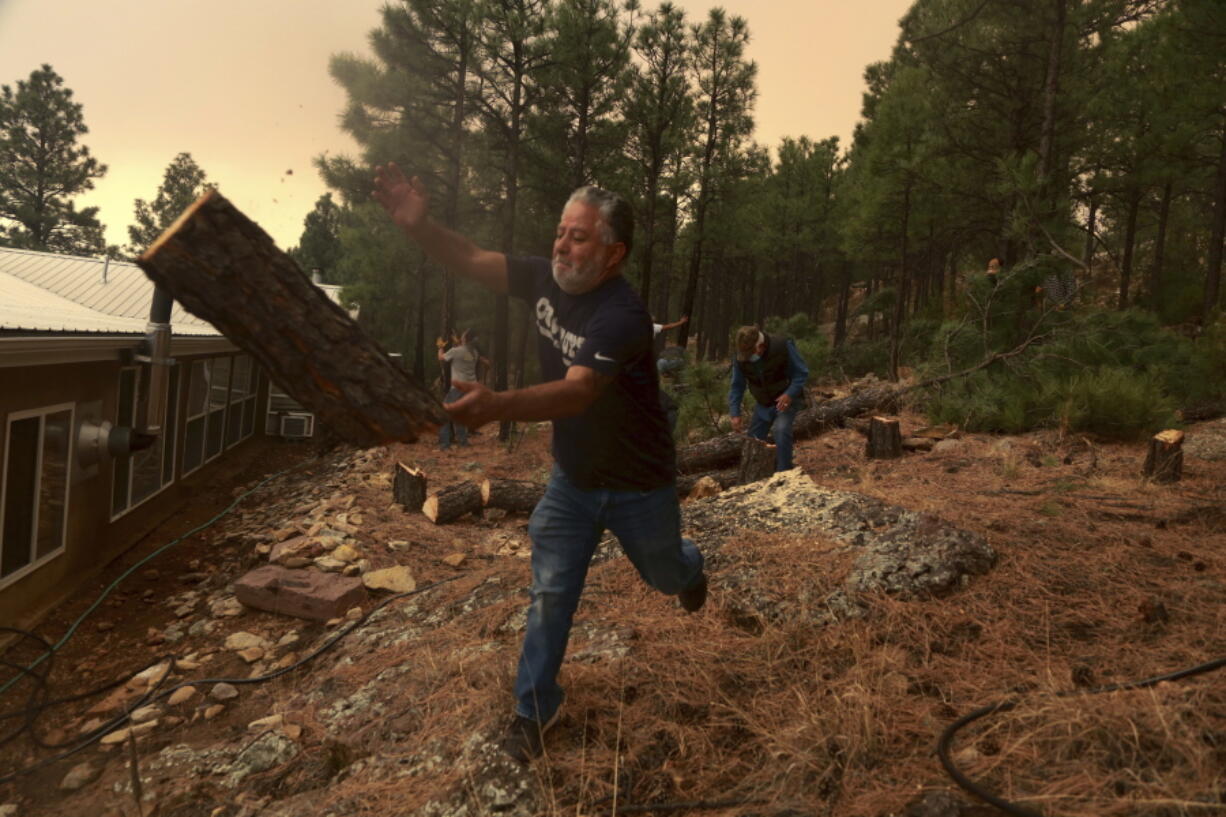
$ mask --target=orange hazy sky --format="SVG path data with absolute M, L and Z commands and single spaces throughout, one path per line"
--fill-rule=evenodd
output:
M 92 191 L 76 199 L 78 206 L 98 205 L 109 243 L 126 244 L 135 198 L 153 199 L 165 168 L 178 152 L 189 151 L 223 193 L 285 248 L 298 243 L 303 219 L 325 189 L 310 161 L 321 153 L 355 153 L 355 143 L 336 126 L 345 96 L 327 74 L 328 58 L 338 52 L 368 53 L 367 33 L 378 24 L 380 2 L 365 0 L 0 0 L 0 84 L 12 84 L 45 62 L 53 66 L 82 105 L 89 132 L 82 140 L 109 170 Z M 758 63 L 757 141 L 774 146 L 782 136 L 839 137 L 845 146 L 859 115 L 865 65 L 888 58 L 898 35 L 897 22 L 912 0 L 730 0 L 718 5 L 748 20 L 752 38 L 748 56 Z M 681 0 L 692 22 L 700 22 L 715 3 Z

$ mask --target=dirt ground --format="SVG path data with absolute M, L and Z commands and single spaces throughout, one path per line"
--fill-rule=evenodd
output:
M 711 600 L 701 614 L 683 617 L 671 601 L 648 592 L 622 558 L 594 568 L 563 675 L 570 697 L 545 759 L 533 766 L 539 814 L 593 814 L 650 812 L 719 815 L 900 815 L 923 794 L 957 792 L 932 752 L 937 737 L 957 716 L 1003 698 L 1022 695 L 1020 706 L 966 730 L 953 748 L 961 769 L 997 793 L 1051 813 L 1176 815 L 1226 812 L 1226 676 L 1219 671 L 1141 691 L 1057 698 L 1051 694 L 1160 675 L 1226 656 L 1226 422 L 1190 426 L 1183 481 L 1164 486 L 1141 479 L 1144 443 L 1116 443 L 1047 431 L 1015 436 L 960 435 L 943 451 L 866 462 L 861 435 L 843 428 L 797 443 L 797 465 L 820 486 L 864 493 L 906 508 L 925 511 L 986 537 L 1001 558 L 994 570 L 946 598 L 912 602 L 883 597 L 866 600 L 867 616 L 835 626 L 796 621 L 759 621 L 748 627 L 728 575 L 751 567 L 769 593 L 794 594 L 836 587 L 845 565 L 815 557 L 821 543 L 811 537 L 743 531 L 725 543 L 712 570 Z M 281 493 L 309 491 L 313 481 L 336 477 L 311 448 L 259 441 L 238 469 L 224 475 L 41 625 L 38 633 L 53 642 L 135 561 L 213 517 L 268 474 L 294 469 L 134 573 L 91 614 L 57 655 L 48 685 L 55 699 L 125 676 L 167 654 L 211 657 L 210 678 L 251 669 L 219 646 L 229 631 L 286 628 L 272 614 L 247 612 L 210 635 L 189 635 L 171 646 L 158 640 L 177 617 L 161 600 L 196 582 L 217 592 L 264 559 L 253 552 L 248 532 Z M 311 777 L 299 765 L 270 784 L 230 793 L 167 783 L 153 800 L 162 815 L 256 815 L 290 795 L 315 792 L 294 814 L 414 814 L 457 781 L 445 770 L 388 783 L 347 768 L 354 757 L 391 757 L 434 742 L 455 743 L 505 717 L 519 634 L 504 624 L 523 612 L 519 593 L 490 607 L 459 613 L 411 647 L 428 666 L 404 681 L 404 696 L 419 695 L 427 711 L 385 700 L 392 728 L 338 741 L 308 715 L 301 718 L 303 757 L 332 758 L 332 772 Z M 492 582 L 522 589 L 528 581 L 526 516 L 493 514 L 441 526 L 391 505 L 386 478 L 397 460 L 423 467 L 434 488 L 493 475 L 543 481 L 550 465 L 548 428 L 535 427 L 506 445 L 489 428 L 468 447 L 441 452 L 427 442 L 372 451 L 352 506 L 363 515 L 357 539 L 374 568 L 408 563 L 418 584 L 456 578 L 445 604 Z M 211 720 L 196 711 L 138 744 L 143 757 L 179 742 L 199 746 L 249 741 L 248 723 L 273 711 L 293 710 L 312 688 L 356 689 L 411 648 L 378 645 L 354 652 L 346 664 L 310 666 L 252 691 Z M 20 815 L 136 814 L 123 752 L 91 748 L 0 788 L 0 804 L 17 803 Z M 61 744 L 79 732 L 95 699 L 53 707 L 34 724 L 45 743 Z M 27 767 L 53 755 L 22 736 L 0 747 L 0 772 Z M 68 769 L 87 758 L 102 766 L 101 778 L 73 793 L 58 788 Z M 6 714 L 24 705 L 14 691 L 0 697 Z M 925 425 L 921 416 L 902 414 L 904 431 Z M 18 647 L 5 660 L 27 662 L 32 652 Z M 302 625 L 304 639 L 322 634 L 325 625 Z M 988 814 L 963 806 L 937 814 Z M 600 637 L 625 647 L 601 652 Z

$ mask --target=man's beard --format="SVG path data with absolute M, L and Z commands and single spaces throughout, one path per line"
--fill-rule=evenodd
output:
M 560 261 L 555 257 L 552 262 L 551 268 L 554 279 L 563 292 L 572 295 L 579 295 L 591 290 L 599 277 L 600 271 L 595 261 L 590 261 L 579 266 L 575 267 Z

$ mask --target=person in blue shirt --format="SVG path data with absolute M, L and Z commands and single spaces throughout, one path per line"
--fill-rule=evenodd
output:
M 776 447 L 776 472 L 793 468 L 793 425 L 796 413 L 804 407 L 804 387 L 810 371 L 791 339 L 765 333 L 756 326 L 743 326 L 738 330 L 735 341 L 735 359 L 732 366 L 729 411 L 734 431 L 740 432 L 745 427 L 740 408 L 747 386 L 756 403 L 747 433 L 754 438 L 767 440 L 773 425 L 773 436 Z
M 397 225 L 435 261 L 498 292 L 526 299 L 534 319 L 543 382 L 529 387 L 495 392 L 476 382 L 455 382 L 463 396 L 443 406 L 453 421 L 475 428 L 493 420 L 553 421 L 554 472 L 529 522 L 532 576 L 531 599 L 515 685 L 516 706 L 502 747 L 523 762 L 542 754 L 544 732 L 555 722 L 564 695 L 557 678 L 590 562 L 605 529 L 613 532 L 642 578 L 659 592 L 677 596 L 682 608 L 691 613 L 702 607 L 708 592 L 701 551 L 680 533 L 674 445 L 660 401 L 650 315 L 632 286 L 621 276 L 633 239 L 633 213 L 624 198 L 592 186 L 577 189 L 565 205 L 555 235 L 552 258 L 518 257 L 483 249 L 429 218 L 427 195 L 416 177 L 410 180 L 393 164 L 377 169 L 374 195 Z

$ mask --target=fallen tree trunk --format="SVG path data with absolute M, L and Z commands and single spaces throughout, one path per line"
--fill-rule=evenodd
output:
M 684 498 L 689 496 L 698 482 L 703 479 L 709 477 L 719 484 L 723 490 L 737 485 L 739 469 L 733 468 L 715 472 L 681 475 L 677 475 L 676 484 L 678 496 Z
M 487 479 L 482 483 L 480 488 L 483 506 L 514 512 L 531 512 L 544 494 L 545 486 L 535 482 L 509 479 Z
M 794 438 L 800 439 L 817 435 L 830 428 L 841 426 L 847 418 L 873 411 L 890 408 L 907 388 L 893 384 L 881 383 L 870 386 L 844 398 L 825 402 L 797 414 L 793 427 Z M 733 433 L 682 448 L 677 451 L 677 467 L 680 474 L 688 474 L 718 470 L 734 465 L 739 461 L 744 435 Z
M 465 482 L 445 489 L 427 498 L 422 506 L 422 513 L 435 524 L 444 524 L 454 521 L 467 514 L 479 512 L 482 508 L 482 494 L 480 486 L 472 482 Z
M 148 277 L 196 316 L 206 319 L 258 362 L 278 385 L 345 441 L 364 447 L 395 441 L 410 442 L 447 419 L 437 398 L 389 359 L 385 351 L 359 328 L 344 310 L 330 300 L 264 232 L 216 191 L 209 191 L 188 208 L 137 261 Z

